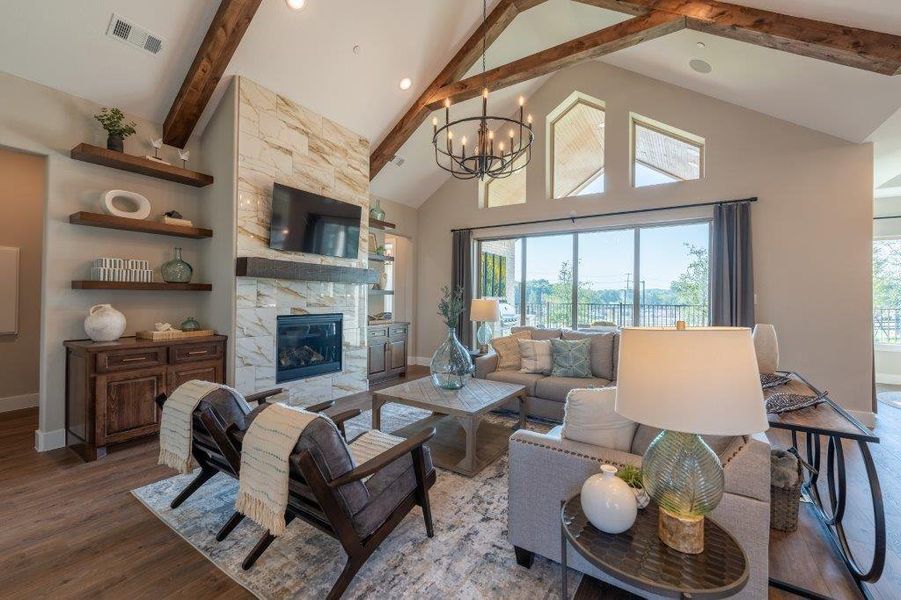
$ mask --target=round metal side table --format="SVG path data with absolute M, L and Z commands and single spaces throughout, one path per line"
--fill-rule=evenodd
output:
M 672 598 L 717 599 L 732 595 L 743 589 L 749 578 L 748 559 L 743 549 L 731 535 L 709 518 L 704 521 L 704 553 L 694 555 L 681 553 L 666 546 L 658 537 L 658 508 L 653 502 L 639 512 L 635 524 L 627 531 L 617 535 L 604 533 L 591 525 L 581 507 L 580 494 L 563 503 L 561 511 L 562 541 L 561 545 L 562 597 L 568 600 L 567 581 L 567 542 L 589 563 L 617 580 L 650 593 Z M 615 590 L 615 588 L 585 575 L 575 597 L 598 597 L 598 590 Z M 636 597 L 628 593 L 620 597 Z

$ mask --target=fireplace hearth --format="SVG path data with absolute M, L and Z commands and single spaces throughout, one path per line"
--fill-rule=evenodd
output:
M 285 315 L 277 317 L 276 382 L 281 383 L 341 371 L 342 367 L 343 335 L 343 314 L 321 314 L 319 315 Z

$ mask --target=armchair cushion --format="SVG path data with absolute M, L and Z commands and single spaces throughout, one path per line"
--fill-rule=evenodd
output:
M 616 392 L 615 386 L 599 389 L 574 389 L 567 395 L 562 435 L 568 439 L 626 452 L 630 450 L 637 424 L 617 414 L 614 409 Z
M 365 484 L 369 494 L 369 501 L 353 518 L 354 528 L 361 537 L 365 537 L 374 531 L 392 515 L 396 508 L 416 487 L 417 483 L 413 463 L 412 456 L 408 453 L 395 460 L 367 479 Z M 423 446 L 426 474 L 434 470 L 428 446 Z M 367 434 L 363 435 L 353 445 Z M 402 442 L 403 438 L 396 438 Z
M 594 378 L 590 377 L 586 378 L 549 376 L 542 378 L 537 382 L 534 396 L 563 403 L 566 399 L 568 393 L 575 388 L 600 388 L 608 386 L 611 381 L 601 378 Z

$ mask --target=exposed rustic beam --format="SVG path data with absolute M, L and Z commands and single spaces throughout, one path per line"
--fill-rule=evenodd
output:
M 164 122 L 163 139 L 166 144 L 178 147 L 184 147 L 250 23 L 262 0 L 221 0 L 219 7 L 201 44 L 190 68 Z
M 712 0 L 576 0 L 582 3 L 630 14 L 643 14 L 649 11 L 662 11 L 686 17 L 686 28 L 843 65 L 889 75 L 901 74 L 901 36 L 850 27 Z
M 531 55 L 472 77 L 439 88 L 430 99 L 427 108 L 433 110 L 441 107 L 446 100 L 456 103 L 479 96 L 484 86 L 494 91 L 542 76 L 578 63 L 589 60 L 683 29 L 685 25 L 685 18 L 674 14 L 654 11 L 646 15 L 639 16 Z
M 374 178 L 414 132 L 427 118 L 431 111 L 427 107 L 429 100 L 441 86 L 460 80 L 481 56 L 483 40 L 483 28 L 481 24 L 444 68 L 395 125 L 385 138 L 372 153 L 370 159 L 370 180 Z M 521 11 L 537 6 L 547 0 L 500 0 L 488 15 L 484 27 L 487 27 L 487 44 L 492 44 Z

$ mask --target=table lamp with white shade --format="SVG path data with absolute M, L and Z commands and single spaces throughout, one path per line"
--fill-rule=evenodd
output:
M 621 333 L 615 409 L 620 415 L 642 424 L 663 429 L 645 452 L 642 467 L 644 488 L 660 508 L 659 534 L 662 541 L 678 551 L 695 554 L 703 551 L 703 518 L 720 503 L 724 488 L 724 474 L 720 459 L 699 435 L 745 435 L 765 431 L 768 427 L 754 347 L 750 329 L 721 327 L 687 328 L 681 323 L 675 328 L 624 328 Z
M 482 352 L 486 351 L 493 334 L 490 324 L 500 320 L 500 314 L 499 301 L 495 299 L 478 298 L 480 299 L 473 299 L 471 305 L 470 320 L 474 322 L 481 322 L 477 332 L 477 341 Z

